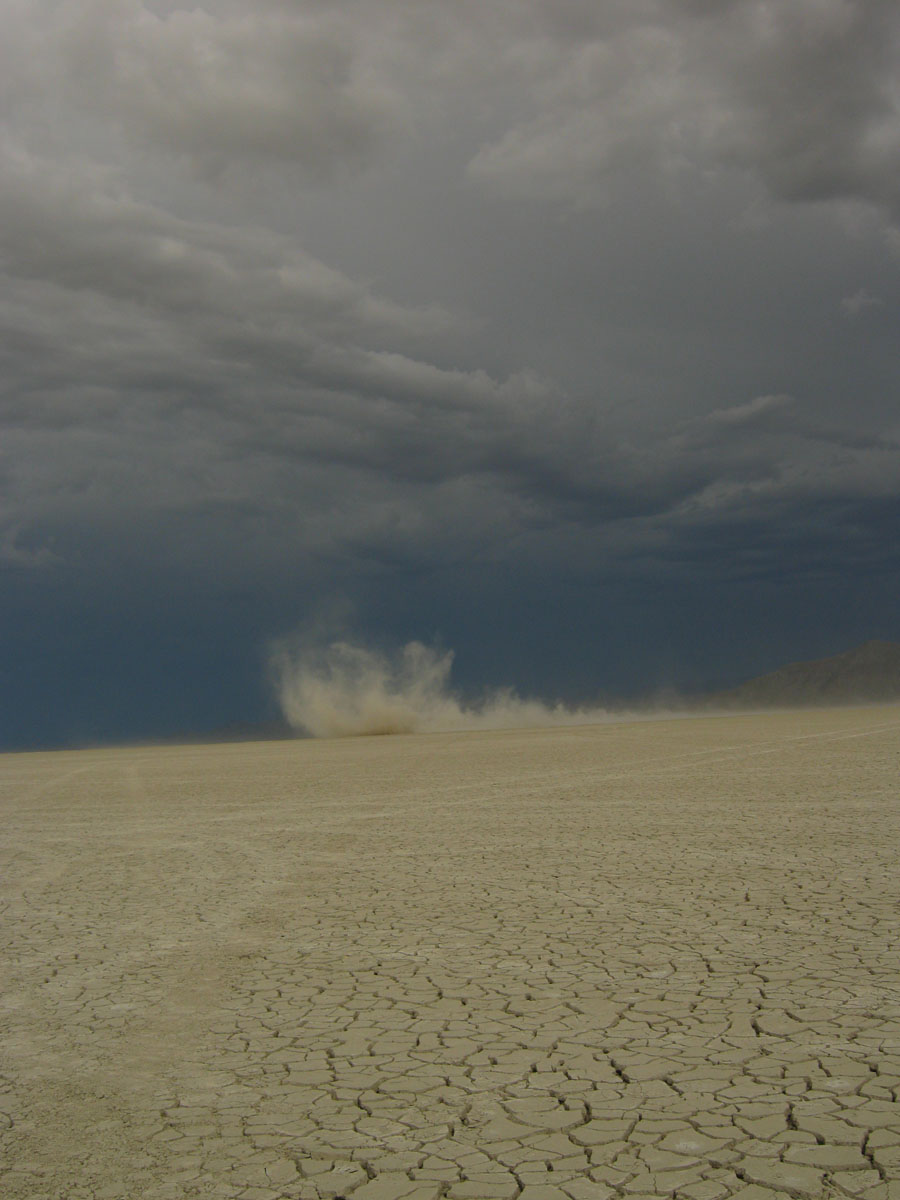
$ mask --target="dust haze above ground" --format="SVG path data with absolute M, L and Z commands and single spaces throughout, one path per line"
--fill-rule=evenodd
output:
M 900 446 L 897 404 L 900 14 L 882 0 L 735 0 L 715 7 L 686 0 L 367 3 L 234 3 L 0 1 L 0 94 L 8 117 L 0 147 L 0 328 L 6 356 L 0 410 L 0 744 L 7 747 L 172 733 L 276 715 L 266 668 L 268 647 L 329 608 L 350 605 L 363 644 L 389 649 L 412 641 L 455 648 L 454 679 L 470 695 L 502 689 L 579 706 L 599 696 L 727 687 L 793 660 L 831 655 L 872 637 L 898 639 Z

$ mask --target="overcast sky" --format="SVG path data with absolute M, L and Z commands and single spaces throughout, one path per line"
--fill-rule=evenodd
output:
M 0 310 L 4 347 L 0 512 L 3 746 L 156 734 L 267 715 L 266 646 L 337 606 L 355 633 L 382 646 L 419 638 L 454 648 L 460 688 L 507 684 L 550 698 L 732 681 L 785 661 L 838 651 L 870 636 L 900 638 L 900 368 L 900 6 L 892 0 L 209 0 L 0 0 Z

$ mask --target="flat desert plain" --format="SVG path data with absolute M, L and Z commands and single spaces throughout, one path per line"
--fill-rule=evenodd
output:
M 881 1200 L 900 1198 L 900 804 L 900 706 L 646 721 L 541 730 L 5 755 L 0 761 L 3 795 L 3 1195 L 6 1200 L 167 1200 L 185 1197 L 395 1200 L 577 1200 L 676 1196 L 691 1199 L 845 1196 Z

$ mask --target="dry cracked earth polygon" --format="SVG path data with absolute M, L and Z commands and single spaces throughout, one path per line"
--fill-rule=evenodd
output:
M 900 976 L 898 953 L 900 707 L 411 737 L 6 755 L 0 761 L 3 800 L 2 1195 L 8 1200 L 337 1200 L 604 1200 L 611 1198 L 900 1200 Z

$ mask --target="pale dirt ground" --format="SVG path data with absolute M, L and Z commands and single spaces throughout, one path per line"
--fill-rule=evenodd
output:
M 173 1200 L 184 1197 L 392 1200 L 549 1200 L 657 1196 L 704 1200 L 834 1196 L 900 1198 L 900 971 L 898 965 L 900 706 L 838 711 L 693 719 L 522 732 L 2 756 L 4 846 L 2 1028 L 6 1164 L 0 1187 L 4 1200 Z

